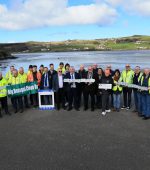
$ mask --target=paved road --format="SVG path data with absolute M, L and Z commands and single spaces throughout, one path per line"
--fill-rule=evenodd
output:
M 96 110 L 95 112 L 87 111 L 81 111 L 77 112 L 73 110 L 69 112 L 65 111 L 41 111 L 33 109 L 29 109 L 23 113 L 14 114 L 10 117 L 5 115 L 0 121 L 0 170 L 150 170 L 150 120 L 143 120 L 130 111 L 122 111 L 119 113 L 112 112 L 104 117 L 100 115 L 100 111 Z

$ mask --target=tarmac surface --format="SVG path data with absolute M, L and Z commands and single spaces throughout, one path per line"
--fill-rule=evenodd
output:
M 105 117 L 101 115 L 101 110 L 96 109 L 93 113 L 89 110 L 84 112 L 82 107 L 78 112 L 74 110 L 68 112 L 63 110 L 57 111 L 41 111 L 37 109 L 31 109 L 31 108 L 21 113 L 13 114 L 10 116 L 4 115 L 2 119 L 0 119 L 0 170 L 150 170 L 150 120 L 143 120 L 131 111 L 112 112 L 107 114 Z

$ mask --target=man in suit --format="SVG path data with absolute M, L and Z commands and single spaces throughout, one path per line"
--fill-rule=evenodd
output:
M 51 82 L 49 74 L 48 69 L 47 67 L 44 67 L 44 74 L 42 76 L 41 80 L 41 84 L 40 89 L 45 90 L 47 90 L 51 89 Z M 50 104 L 50 97 L 48 96 L 42 96 L 41 100 L 42 102 L 42 104 Z
M 53 76 L 58 73 L 56 72 L 58 71 L 54 70 L 54 64 L 52 62 L 50 65 L 50 70 L 48 72 L 49 77 L 50 81 L 50 89 L 52 89 L 52 86 Z
M 79 107 L 81 105 L 81 101 L 83 93 L 84 87 L 85 87 L 85 83 L 80 83 L 79 86 L 78 94 L 79 100 Z M 86 79 L 86 70 L 84 69 L 84 65 L 80 65 L 79 74 L 81 79 Z
M 84 100 L 84 110 L 86 111 L 88 108 L 88 102 L 89 96 L 90 94 L 91 100 L 91 111 L 94 111 L 95 100 L 96 86 L 97 88 L 96 82 L 92 83 L 85 83 L 84 92 L 83 90 Z M 96 75 L 95 75 L 91 66 L 88 67 L 88 72 L 86 74 L 86 79 L 95 79 L 96 81 L 97 77 Z
M 72 83 L 65 83 L 68 95 L 69 103 L 68 111 L 72 110 L 72 105 L 74 102 L 74 106 L 75 110 L 79 111 L 79 106 L 78 97 L 78 93 L 79 83 L 75 83 L 76 82 Z M 80 79 L 80 77 L 78 73 L 76 73 L 74 67 L 70 67 L 69 71 L 70 72 L 65 75 L 65 79 Z
M 54 93 L 55 91 L 55 96 L 56 100 L 57 110 L 60 110 L 60 105 L 61 103 L 63 108 L 65 111 L 65 100 L 64 85 L 64 75 L 62 73 L 62 69 L 59 68 L 58 71 L 58 73 L 53 76 L 53 80 L 52 84 Z

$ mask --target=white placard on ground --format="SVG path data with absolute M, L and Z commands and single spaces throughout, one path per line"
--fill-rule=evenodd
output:
M 38 91 L 39 103 L 39 108 L 43 110 L 54 110 L 55 108 L 54 96 L 54 92 L 51 90 L 40 90 Z M 51 100 L 51 104 L 45 104 L 47 105 L 43 104 L 42 103 L 41 98 L 43 95 L 43 98 L 47 96 L 49 96 Z

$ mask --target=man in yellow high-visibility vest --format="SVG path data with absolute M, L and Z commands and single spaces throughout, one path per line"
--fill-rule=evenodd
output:
M 3 77 L 1 71 L 0 74 L 0 101 L 3 109 L 5 110 L 5 114 L 11 115 L 8 110 L 7 97 L 7 91 L 6 87 L 8 83 L 7 84 L 7 80 Z M 2 117 L 1 108 L 0 110 L 0 119 Z
M 132 70 L 129 64 L 126 64 L 126 67 L 124 71 L 123 69 L 121 76 L 119 80 L 121 82 L 127 83 L 128 85 L 133 84 L 134 71 Z M 123 86 L 123 90 L 124 106 L 123 105 L 122 109 L 126 109 L 129 110 L 131 106 L 131 100 L 132 88 L 124 87 Z
M 28 74 L 24 73 L 24 69 L 25 68 L 21 67 L 19 69 L 19 75 L 21 83 L 26 83 L 27 81 L 27 75 Z M 24 103 L 26 108 L 29 108 L 28 100 L 28 96 L 26 94 L 24 97 Z

